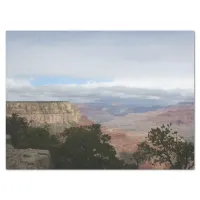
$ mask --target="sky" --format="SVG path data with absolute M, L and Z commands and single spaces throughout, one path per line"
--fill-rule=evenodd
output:
M 194 32 L 190 31 L 7 31 L 6 36 L 6 78 L 7 100 L 10 101 L 28 100 L 32 101 L 39 100 L 71 101 L 77 103 L 101 101 L 105 102 L 110 101 L 131 102 L 145 100 L 145 103 L 154 101 L 157 104 L 170 104 L 182 101 L 189 101 L 194 99 Z

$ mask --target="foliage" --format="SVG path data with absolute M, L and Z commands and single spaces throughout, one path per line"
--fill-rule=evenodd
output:
M 137 164 L 133 158 L 133 153 L 131 152 L 120 152 L 120 157 L 124 162 L 123 168 L 126 169 L 138 169 L 139 165 L 137 165 Z
M 24 134 L 23 135 L 17 146 L 19 148 L 25 148 L 42 149 L 48 149 L 53 145 L 59 144 L 59 142 L 55 135 L 51 135 L 49 134 L 49 130 L 44 127 L 29 127 L 28 131 Z
M 31 123 L 28 123 L 26 119 L 18 116 L 17 114 L 12 114 L 12 116 L 6 118 L 6 133 L 10 135 L 11 135 L 11 137 L 12 145 L 16 148 L 24 148 L 43 149 L 49 149 L 50 146 L 58 144 L 58 141 L 55 135 L 50 135 L 49 132 L 48 126 L 40 127 L 35 127 L 31 126 Z
M 171 130 L 171 124 L 163 125 L 159 128 L 152 128 L 147 137 L 146 140 L 138 145 L 138 150 L 132 154 L 131 160 L 128 152 L 121 152 L 120 159 L 116 156 L 116 152 L 114 148 L 110 143 L 111 138 L 108 134 L 103 134 L 101 130 L 101 125 L 95 124 L 88 126 L 77 126 L 65 129 L 60 135 L 54 135 L 49 133 L 49 127 L 46 125 L 43 127 L 32 126 L 32 124 L 27 122 L 25 118 L 20 117 L 16 114 L 12 114 L 12 116 L 6 118 L 6 134 L 10 134 L 12 145 L 16 148 L 23 148 L 46 149 L 50 150 L 53 163 L 55 169 L 137 169 L 144 161 L 149 161 L 153 164 L 159 163 L 160 164 L 165 163 L 169 164 L 171 169 L 191 169 L 194 165 L 194 144 L 183 140 L 183 138 L 179 137 L 177 132 Z
M 135 162 L 136 167 L 139 168 L 139 167 L 143 162 L 145 159 L 146 158 L 144 152 L 143 154 L 141 150 L 139 151 L 137 151 L 133 153 L 132 157 Z
M 66 135 L 66 139 L 61 147 L 57 149 L 53 156 L 54 162 L 57 165 L 54 167 L 61 169 L 118 169 L 122 168 L 124 163 L 116 157 L 116 152 L 113 146 L 109 145 L 110 140 L 110 136 L 102 133 L 99 124 L 92 124 L 94 125 L 83 127 L 72 127 L 67 129 L 66 128 L 62 135 Z M 58 154 L 60 156 L 54 156 Z
M 140 164 L 144 161 L 148 160 L 149 161 L 153 164 L 160 163 L 158 164 L 167 163 L 169 164 L 171 169 L 189 169 L 193 167 L 194 165 L 194 144 L 190 142 L 184 141 L 183 138 L 179 137 L 177 131 L 172 131 L 171 126 L 173 125 L 171 124 L 167 124 L 166 126 L 162 124 L 161 128 L 152 128 L 148 135 L 147 140 L 143 142 L 138 145 L 138 149 L 136 153 L 134 153 L 133 158 L 137 161 L 138 159 L 138 164 Z
M 22 136 L 22 133 L 26 132 L 28 128 L 29 125 L 26 119 L 27 118 L 23 118 L 19 117 L 16 113 L 13 113 L 12 116 L 6 117 L 6 134 L 12 135 L 11 136 L 12 143 L 14 146 L 18 146 L 17 145 L 20 140 Z
M 16 113 L 11 116 L 6 118 L 6 133 L 11 135 L 12 141 L 12 145 L 16 148 L 48 149 L 51 153 L 54 168 L 57 169 L 115 169 L 128 168 L 128 166 L 123 164 L 125 163 L 116 157 L 116 152 L 113 146 L 110 145 L 110 136 L 108 135 L 102 134 L 100 125 L 98 124 L 90 125 L 92 126 L 78 127 L 78 126 L 65 129 L 65 131 L 59 135 L 59 141 L 56 135 L 49 134 L 49 127 L 47 126 L 42 127 L 32 126 L 30 122 L 29 124 L 26 119 L 18 116 Z

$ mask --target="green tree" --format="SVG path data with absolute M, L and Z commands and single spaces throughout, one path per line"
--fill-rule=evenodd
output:
M 19 117 L 16 113 L 14 113 L 10 116 L 6 117 L 6 134 L 9 134 L 11 137 L 11 139 L 13 146 L 17 146 L 17 145 L 21 139 L 23 133 L 27 131 L 29 124 L 26 119 L 26 118 Z
M 136 162 L 135 163 L 135 159 L 133 159 L 133 153 L 129 152 L 120 152 L 119 155 L 121 160 L 125 161 L 124 162 L 123 168 L 126 169 L 138 169 L 139 164 L 138 166 Z
M 6 134 L 12 135 L 11 136 L 12 145 L 16 148 L 25 148 L 44 149 L 49 149 L 51 146 L 60 144 L 56 136 L 54 135 L 50 135 L 49 132 L 49 128 L 46 124 L 44 127 L 35 127 L 30 125 L 32 124 L 27 122 L 26 118 L 19 117 L 18 115 L 14 113 L 11 117 L 6 117 Z
M 73 127 L 66 129 L 63 133 L 66 137 L 64 143 L 58 148 L 54 149 L 53 156 L 52 155 L 54 162 L 55 168 L 62 169 L 119 169 L 123 167 L 124 162 L 119 160 L 116 156 L 116 152 L 114 148 L 110 143 L 110 135 L 102 134 L 101 129 L 99 124 L 92 124 L 94 125 L 83 127 L 84 126 L 78 127 Z
M 57 139 L 56 135 L 52 135 L 49 133 L 49 129 L 46 127 L 31 127 L 31 125 L 25 133 L 24 132 L 17 146 L 19 148 L 25 148 L 42 149 L 46 149 L 48 150 L 52 147 L 50 146 L 58 145 L 59 143 L 58 139 Z
M 171 126 L 173 124 L 167 124 L 166 126 L 162 124 L 161 128 L 152 128 L 148 135 L 147 140 L 143 142 L 138 145 L 138 149 L 136 153 L 132 156 L 137 160 L 139 159 L 138 165 L 139 163 L 140 165 L 143 161 L 147 160 L 151 162 L 153 164 L 160 163 L 160 164 L 164 163 L 168 163 L 169 164 L 171 169 L 191 169 L 194 165 L 194 144 L 186 141 L 178 135 L 177 131 L 172 131 Z
M 139 169 L 139 167 L 143 162 L 145 159 L 146 158 L 144 152 L 143 154 L 141 150 L 139 151 L 137 151 L 133 153 L 132 158 L 133 159 L 137 169 L 138 167 Z

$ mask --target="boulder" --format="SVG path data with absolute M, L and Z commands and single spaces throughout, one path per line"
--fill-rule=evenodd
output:
M 6 168 L 9 169 L 50 169 L 52 164 L 51 163 L 51 156 L 49 151 L 47 150 L 29 149 L 14 149 L 12 145 L 8 144 L 6 146 Z

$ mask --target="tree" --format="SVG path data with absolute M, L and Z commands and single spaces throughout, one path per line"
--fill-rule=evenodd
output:
M 11 136 L 12 145 L 16 148 L 24 148 L 43 149 L 48 149 L 53 145 L 57 145 L 60 143 L 55 135 L 50 135 L 49 132 L 49 128 L 46 124 L 44 127 L 36 127 L 30 125 L 32 124 L 27 122 L 26 118 L 19 117 L 17 114 L 12 114 L 12 116 L 8 117 L 6 117 L 6 134 L 12 135 Z
M 191 169 L 194 165 L 194 144 L 190 142 L 185 141 L 178 135 L 177 131 L 172 131 L 171 126 L 173 125 L 171 124 L 167 124 L 166 126 L 162 124 L 161 128 L 152 128 L 148 135 L 147 140 L 139 144 L 137 152 L 135 153 L 133 157 L 135 157 L 139 156 L 140 163 L 146 160 L 151 161 L 152 164 L 160 163 L 160 164 L 164 163 L 168 163 L 169 164 L 171 169 Z
M 110 136 L 102 133 L 101 128 L 99 124 L 94 124 L 90 126 L 73 127 L 66 129 L 63 133 L 66 137 L 64 143 L 58 148 L 54 149 L 53 155 L 53 159 L 55 168 L 60 169 L 117 169 L 122 168 L 124 163 L 116 157 L 116 152 L 113 146 L 110 145 Z
M 123 168 L 124 169 L 138 169 L 139 165 L 136 164 L 138 163 L 136 163 L 134 158 L 133 160 L 133 153 L 129 152 L 120 152 L 119 154 L 120 158 L 124 161 Z
M 145 159 L 145 154 L 140 151 L 142 150 L 138 151 L 137 151 L 133 153 L 132 157 L 135 162 L 136 168 L 140 168 L 139 167 L 143 162 Z
M 26 118 L 19 117 L 16 113 L 13 113 L 12 116 L 6 117 L 6 134 L 9 134 L 11 137 L 12 144 L 15 146 L 17 146 L 17 145 L 20 140 L 22 136 L 22 133 L 26 132 L 28 128 L 29 124 L 26 119 Z
M 31 127 L 31 125 L 25 133 L 24 132 L 17 146 L 17 148 L 25 148 L 40 149 L 44 149 L 48 150 L 52 147 L 50 146 L 58 145 L 59 143 L 58 139 L 57 139 L 56 135 L 52 135 L 49 133 L 49 129 L 46 127 Z
M 7 115 L 6 120 L 6 134 L 10 134 L 11 135 L 15 134 L 18 130 L 27 128 L 28 127 L 28 123 L 26 119 L 26 118 L 19 117 L 18 114 L 14 113 L 12 115 L 8 117 Z

